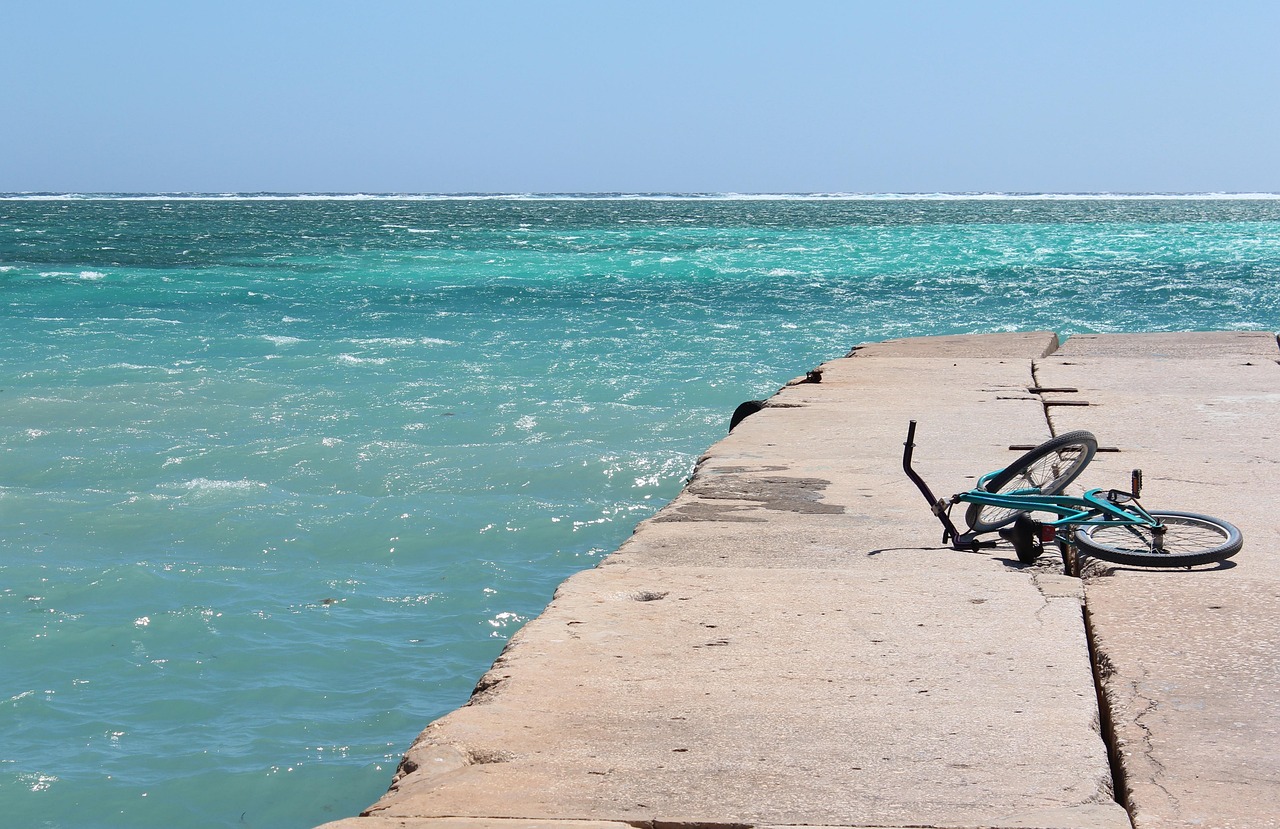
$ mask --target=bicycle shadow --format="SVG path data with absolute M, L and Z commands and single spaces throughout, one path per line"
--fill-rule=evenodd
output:
M 1114 575 L 1119 572 L 1132 572 L 1153 575 L 1184 574 L 1191 572 L 1202 572 L 1206 573 L 1233 569 L 1239 564 L 1231 560 L 1226 560 L 1203 565 L 1170 567 L 1143 567 L 1132 565 L 1124 565 L 1093 559 L 1085 558 L 1083 565 L 1083 576 L 1088 577 L 1104 578 Z
M 1112 576 L 1119 572 L 1130 572 L 1154 575 L 1161 574 L 1184 574 L 1188 572 L 1206 572 L 1225 571 L 1235 568 L 1239 563 L 1232 560 L 1225 560 L 1204 565 L 1168 567 L 1146 567 L 1119 564 L 1085 556 L 1076 560 L 1075 567 L 1081 572 L 1069 572 L 1069 563 L 1060 554 L 1045 554 L 1034 562 L 1023 562 L 1015 557 L 992 556 L 1006 567 L 1015 570 L 1038 570 L 1059 571 L 1081 578 L 1104 578 Z
M 962 549 L 958 550 L 949 546 L 911 546 L 909 547 L 895 547 L 879 548 L 868 551 L 863 555 L 869 557 L 873 557 L 884 553 L 899 552 L 958 552 L 988 556 L 990 555 L 985 551 L 966 550 Z
M 871 557 L 894 552 L 960 552 L 987 557 L 1009 569 L 1018 571 L 1037 570 L 1067 572 L 1068 564 L 1059 553 L 1046 553 L 1034 562 L 1022 562 L 1011 549 L 958 550 L 949 546 L 908 546 L 879 548 L 865 552 L 865 556 Z M 1231 559 L 1208 564 L 1189 567 L 1144 567 L 1117 564 L 1085 556 L 1078 560 L 1078 566 L 1084 569 L 1082 573 L 1067 573 L 1079 577 L 1105 578 L 1122 571 L 1155 574 L 1226 571 L 1236 567 L 1239 563 Z

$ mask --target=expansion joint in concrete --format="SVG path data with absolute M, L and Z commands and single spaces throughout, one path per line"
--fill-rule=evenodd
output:
M 1092 669 L 1099 715 L 1099 730 L 1107 751 L 1112 781 L 1112 796 L 1133 820 L 1126 775 L 1111 703 L 1107 689 L 1108 681 L 1115 671 L 1109 657 L 1098 647 L 1088 607 L 1085 603 L 1082 607 L 1082 621 Z
M 1078 388 L 1070 387 L 1054 387 L 1043 384 L 1040 375 L 1038 361 L 1032 360 L 1030 365 L 1031 381 L 1028 391 L 1036 397 L 1040 404 L 1047 428 L 1051 437 L 1056 437 L 1059 432 L 1055 425 L 1051 409 L 1057 407 L 1085 407 L 1090 405 L 1088 401 L 1071 396 L 1078 393 Z

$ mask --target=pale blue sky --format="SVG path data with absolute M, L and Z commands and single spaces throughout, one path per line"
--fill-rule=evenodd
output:
M 0 0 L 0 191 L 94 191 L 633 192 L 1280 191 L 1280 4 L 1276 2 L 696 2 L 337 2 L 244 2 Z

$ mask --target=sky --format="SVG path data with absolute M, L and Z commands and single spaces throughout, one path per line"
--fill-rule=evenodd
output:
M 727 193 L 848 192 L 1277 192 L 1280 181 L 1280 2 L 1220 2 L 985 2 L 684 0 L 677 2 L 574 1 L 240 0 L 0 0 L 0 192 L 704 192 Z

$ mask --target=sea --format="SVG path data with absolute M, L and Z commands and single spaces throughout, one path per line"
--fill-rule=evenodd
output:
M 0 198 L 0 817 L 4 827 L 303 828 L 356 814 L 386 791 L 401 755 L 425 724 L 461 705 L 512 634 L 544 608 L 559 581 L 598 562 L 682 488 L 698 456 L 726 434 L 732 410 L 864 342 L 925 335 L 1040 330 L 1073 333 L 1280 328 L 1280 195 L 675 195 L 9 194 Z

